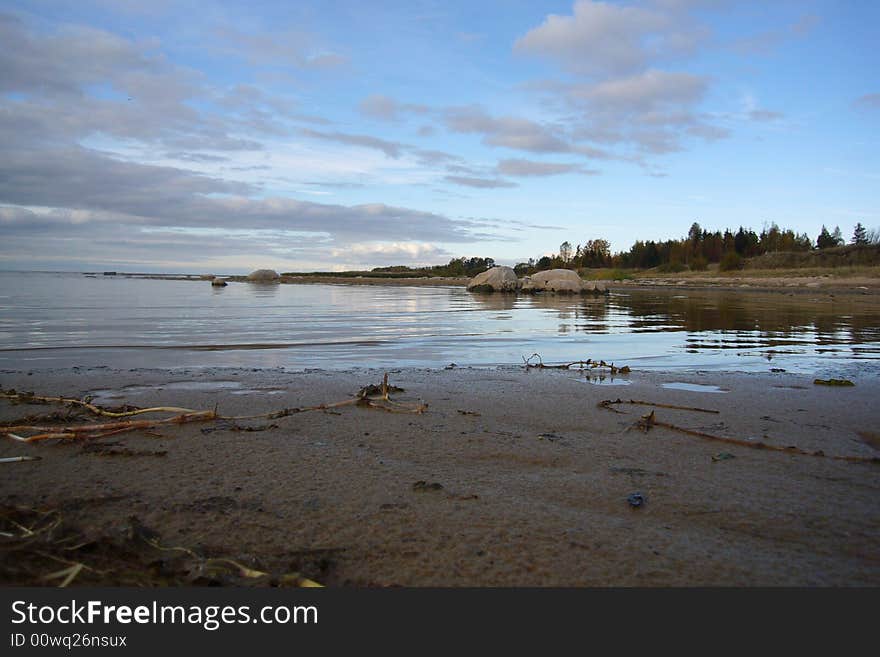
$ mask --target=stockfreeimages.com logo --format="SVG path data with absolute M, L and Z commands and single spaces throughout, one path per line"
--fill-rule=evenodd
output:
M 138 624 L 166 624 L 197 625 L 209 631 L 218 630 L 222 625 L 255 623 L 270 624 L 318 624 L 318 609 L 314 606 L 264 606 L 254 613 L 250 606 L 190 605 L 161 605 L 154 601 L 148 605 L 107 605 L 101 601 L 93 600 L 83 603 L 72 600 L 68 603 L 60 605 L 38 605 L 24 601 L 12 602 L 12 624 L 18 625 L 27 623 L 33 625 L 53 624 L 72 625 L 117 624 L 121 625 Z

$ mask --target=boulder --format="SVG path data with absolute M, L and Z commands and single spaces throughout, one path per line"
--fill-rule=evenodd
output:
M 523 281 L 522 292 L 533 293 L 548 291 L 557 293 L 580 294 L 584 288 L 583 281 L 575 271 L 564 269 L 552 269 L 554 270 L 540 271 L 529 277 L 527 281 Z
M 563 269 L 554 269 L 546 271 L 541 271 L 523 279 L 521 286 L 522 292 L 531 294 L 543 292 L 551 292 L 559 294 L 603 294 L 607 293 L 604 283 L 591 281 L 583 281 L 577 273 L 571 270 Z
M 516 292 L 518 285 L 518 279 L 512 268 L 503 266 L 497 266 L 479 274 L 470 280 L 467 286 L 468 291 L 481 292 Z
M 250 282 L 258 282 L 263 283 L 276 282 L 280 280 L 280 275 L 273 270 L 265 269 L 259 269 L 247 275 L 246 280 Z
M 211 285 L 217 287 L 223 287 L 227 286 L 227 282 L 224 278 L 214 277 L 211 281 Z

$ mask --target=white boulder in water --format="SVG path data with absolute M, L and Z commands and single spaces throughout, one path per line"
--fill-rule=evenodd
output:
M 552 270 L 540 271 L 529 277 L 524 278 L 522 284 L 522 292 L 529 293 L 551 292 L 559 294 L 602 294 L 606 292 L 604 284 L 584 281 L 576 272 L 566 269 L 554 269 Z
M 503 266 L 496 266 L 488 270 L 477 275 L 469 281 L 467 288 L 470 291 L 481 292 L 516 292 L 518 285 L 518 280 L 516 275 L 512 268 Z
M 280 275 L 273 270 L 267 269 L 259 269 L 249 274 L 246 278 L 247 281 L 254 282 L 261 282 L 265 283 L 272 282 L 280 281 Z

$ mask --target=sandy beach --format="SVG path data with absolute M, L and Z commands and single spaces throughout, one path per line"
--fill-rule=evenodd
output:
M 814 385 L 812 377 L 785 373 L 748 374 L 631 372 L 626 386 L 593 385 L 578 371 L 507 369 L 390 370 L 398 401 L 428 404 L 422 414 L 401 414 L 357 406 L 301 413 L 280 419 L 167 425 L 91 441 L 0 442 L 0 457 L 38 456 L 41 460 L 5 463 L 0 488 L 5 513 L 51 514 L 86 546 L 75 559 L 86 565 L 72 584 L 132 583 L 118 563 L 107 560 L 106 545 L 121 546 L 131 555 L 132 526 L 159 545 L 178 547 L 274 574 L 292 572 L 328 586 L 770 586 L 785 585 L 856 586 L 880 584 L 880 471 L 876 375 L 854 376 L 852 388 Z M 124 370 L 77 368 L 33 372 L 4 372 L 2 388 L 79 398 L 92 394 L 97 405 L 176 406 L 216 410 L 223 415 L 253 414 L 349 399 L 364 385 L 380 382 L 382 370 L 292 372 L 266 369 Z M 7 551 L 0 572 L 3 584 L 32 584 L 63 565 L 31 553 Z M 656 421 L 702 433 L 797 450 L 777 451 L 715 441 L 657 425 L 647 432 L 634 427 L 652 409 Z M 0 421 L 7 423 L 65 408 L 0 401 Z M 131 556 L 127 570 L 138 568 L 153 582 L 173 553 Z M 714 410 L 718 413 L 624 404 L 603 408 L 598 403 L 619 398 Z M 663 388 L 675 382 L 719 387 L 720 392 Z M 642 505 L 634 508 L 627 498 L 640 492 Z

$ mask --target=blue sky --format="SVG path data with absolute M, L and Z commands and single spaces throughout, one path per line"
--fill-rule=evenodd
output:
M 671 0 L 632 2 L 203 2 L 86 0 L 79 2 L 6 2 L 0 10 L 0 144 L 0 268 L 105 269 L 234 273 L 261 267 L 294 270 L 365 268 L 385 264 L 436 264 L 461 255 L 491 256 L 506 265 L 556 251 L 560 243 L 605 237 L 620 251 L 636 240 L 683 236 L 693 220 L 710 229 L 778 223 L 815 237 L 824 223 L 849 235 L 855 222 L 878 227 L 880 81 L 874 51 L 880 6 L 874 2 Z

